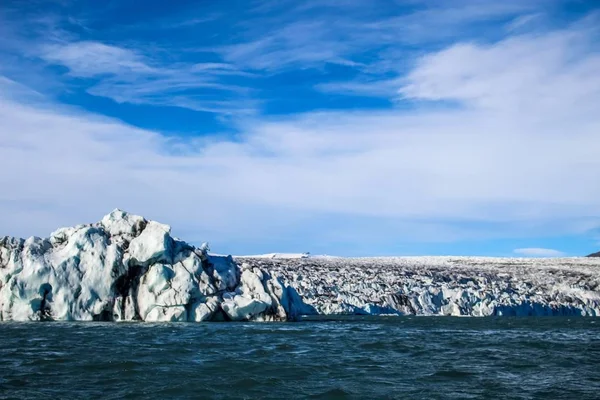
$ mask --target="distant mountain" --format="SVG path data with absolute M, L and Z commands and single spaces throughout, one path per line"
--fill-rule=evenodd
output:
M 588 257 L 600 257 L 600 250 L 599 252 L 593 253 L 587 256 Z

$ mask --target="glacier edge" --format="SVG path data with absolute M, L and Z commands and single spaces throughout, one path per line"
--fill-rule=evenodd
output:
M 207 245 L 195 247 L 172 236 L 170 226 L 116 209 L 96 223 L 58 229 L 47 238 L 20 239 L 8 237 L 0 238 L 0 320 L 28 321 L 32 320 L 123 321 L 285 321 L 311 314 L 437 315 L 470 316 L 569 315 L 600 316 L 600 260 L 591 258 L 539 259 L 512 259 L 465 257 L 421 257 L 353 259 L 329 257 L 274 258 L 217 256 L 210 254 Z

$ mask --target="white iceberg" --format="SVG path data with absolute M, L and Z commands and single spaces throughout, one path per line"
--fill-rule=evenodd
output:
M 242 272 L 232 258 L 207 255 L 207 245 L 196 248 L 171 236 L 169 226 L 115 209 L 98 223 L 60 229 L 46 239 L 32 237 L 26 240 L 5 237 L 0 240 L 0 320 L 77 320 L 86 321 L 97 320 L 120 321 L 132 320 L 151 321 L 205 321 L 215 319 L 253 320 L 285 320 L 289 316 L 267 293 L 270 277 L 257 270 L 246 270 Z

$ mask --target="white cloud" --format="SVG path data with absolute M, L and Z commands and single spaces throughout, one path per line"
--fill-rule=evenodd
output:
M 535 10 L 539 10 L 541 5 L 548 5 L 552 0 L 546 1 L 534 0 L 525 2 L 512 0 L 497 2 L 482 0 L 457 0 L 452 2 L 442 1 L 438 2 L 416 1 L 421 6 L 411 13 L 406 13 L 375 21 L 367 26 L 373 34 L 378 34 L 384 40 L 399 41 L 411 44 L 418 44 L 436 42 L 455 39 L 464 36 L 467 31 L 475 26 L 480 34 L 485 31 L 486 27 L 491 26 L 497 21 L 530 13 Z
M 520 30 L 543 18 L 544 14 L 537 12 L 536 13 L 532 13 L 519 16 L 515 18 L 508 24 L 507 23 L 506 29 L 508 32 L 512 32 Z
M 353 63 L 345 56 L 351 53 L 351 48 L 355 47 L 351 42 L 332 38 L 334 27 L 329 25 L 327 21 L 301 21 L 288 24 L 265 34 L 261 32 L 260 36 L 254 40 L 222 47 L 218 50 L 227 61 L 245 67 L 258 70 L 275 70 L 289 68 L 306 68 L 329 63 L 347 65 Z M 340 28 L 340 32 L 347 32 L 346 27 Z
M 361 80 L 353 81 L 330 82 L 315 85 L 315 89 L 324 92 L 342 93 L 346 95 L 351 94 L 363 96 L 382 97 L 393 98 L 397 92 L 397 87 L 401 84 L 398 79 L 390 79 L 386 80 L 360 81 Z
M 570 30 L 541 36 L 516 36 L 492 45 L 479 45 L 472 43 L 454 45 L 443 51 L 423 57 L 416 68 L 407 76 L 405 85 L 399 91 L 405 98 L 436 101 L 459 101 L 471 106 L 498 110 L 511 109 L 514 113 L 523 110 L 538 117 L 542 111 L 565 112 L 573 116 L 573 112 L 582 113 L 590 112 L 598 98 L 600 83 L 600 78 L 595 71 L 600 67 L 600 56 L 590 43 L 589 31 Z M 478 62 L 465 62 L 469 60 Z
M 67 67 L 72 75 L 79 77 L 92 77 L 104 75 L 115 75 L 131 73 L 134 74 L 155 74 L 160 73 L 160 71 L 147 65 L 148 60 L 144 57 L 135 53 L 134 51 L 93 41 L 79 41 L 81 42 L 63 43 L 60 44 L 56 43 L 44 45 L 39 56 L 47 61 Z
M 119 103 L 146 104 L 172 106 L 220 114 L 253 113 L 257 102 L 248 99 L 249 88 L 222 82 L 222 77 L 235 75 L 248 77 L 252 75 L 239 70 L 230 64 L 210 62 L 204 63 L 179 63 L 165 64 L 140 53 L 134 50 L 94 41 L 85 41 L 63 42 L 44 44 L 36 54 L 49 63 L 66 67 L 71 77 L 94 79 L 89 85 L 88 92 L 93 95 L 110 98 Z
M 534 0 L 527 2 L 512 0 L 493 2 L 479 0 L 444 2 L 411 1 L 400 7 L 377 7 L 372 4 L 353 0 L 317 2 L 262 3 L 258 8 L 248 7 L 247 19 L 239 23 L 239 32 L 231 37 L 231 44 L 199 49 L 178 48 L 179 43 L 167 43 L 159 56 L 143 46 L 135 49 L 130 41 L 127 45 L 80 39 L 64 27 L 76 25 L 78 30 L 89 30 L 82 21 L 73 16 L 65 20 L 57 16 L 44 16 L 43 23 L 14 22 L 10 14 L 0 16 L 3 36 L 11 47 L 25 51 L 30 58 L 36 56 L 53 65 L 61 65 L 69 69 L 68 76 L 88 79 L 76 81 L 78 85 L 87 86 L 89 94 L 110 98 L 120 103 L 173 106 L 228 115 L 254 112 L 260 103 L 257 92 L 252 92 L 252 83 L 229 79 L 232 75 L 250 77 L 249 70 L 264 78 L 289 69 L 325 68 L 328 63 L 344 66 L 358 75 L 357 80 L 349 82 L 317 82 L 316 87 L 319 91 L 387 97 L 393 94 L 398 73 L 405 70 L 407 63 L 414 55 L 401 44 L 442 44 L 463 36 L 471 27 L 504 19 L 530 16 L 549 1 Z M 198 11 L 189 10 L 182 22 L 174 22 L 167 15 L 161 24 L 150 20 L 142 26 L 132 25 L 122 29 L 170 29 L 174 27 L 190 27 L 217 19 L 218 14 L 196 16 Z M 177 62 L 195 52 L 209 54 L 213 62 L 221 57 L 225 61 L 200 64 Z M 35 42 L 23 36 L 22 32 L 31 32 L 38 38 Z M 269 10 L 269 15 L 262 14 L 258 9 Z
M 406 77 L 400 89 L 404 96 L 423 101 L 451 101 L 459 104 L 404 112 L 400 110 L 373 112 L 314 112 L 291 117 L 240 119 L 236 139 L 216 138 L 175 139 L 76 110 L 22 98 L 6 80 L 0 82 L 0 168 L 9 172 L 0 176 L 2 212 L 0 224 L 8 234 L 45 234 L 56 226 L 91 221 L 113 208 L 120 207 L 168 222 L 198 238 L 182 235 L 185 239 L 232 240 L 273 243 L 282 237 L 293 237 L 296 242 L 306 240 L 302 250 L 314 251 L 314 246 L 342 239 L 346 248 L 383 241 L 423 240 L 431 242 L 469 238 L 583 233 L 598 225 L 600 214 L 600 120 L 596 109 L 600 101 L 600 59 L 586 31 L 563 31 L 543 36 L 519 36 L 490 45 L 458 44 L 424 57 Z M 285 250 L 260 248 L 255 251 Z
M 314 86 L 317 91 L 363 96 L 391 98 L 398 85 L 398 77 L 403 75 L 424 47 L 438 47 L 466 37 L 473 37 L 483 41 L 503 33 L 502 21 L 513 18 L 513 23 L 523 27 L 529 22 L 544 15 L 540 10 L 544 4 L 546 12 L 552 8 L 554 1 L 500 1 L 459 1 L 449 2 L 430 2 L 414 1 L 399 8 L 400 14 L 383 15 L 373 11 L 373 4 L 353 1 L 343 2 L 314 2 L 301 5 L 294 9 L 294 19 L 285 18 L 266 33 L 262 24 L 253 24 L 248 35 L 254 39 L 219 49 L 224 58 L 231 62 L 244 67 L 275 73 L 288 69 L 309 68 L 324 70 L 327 64 L 335 64 L 348 67 L 350 80 L 318 82 Z M 302 19 L 298 10 L 319 10 L 318 19 L 311 16 Z
M 540 248 L 520 248 L 513 251 L 515 254 L 527 256 L 532 257 L 559 257 L 564 256 L 564 253 L 560 251 L 552 249 Z

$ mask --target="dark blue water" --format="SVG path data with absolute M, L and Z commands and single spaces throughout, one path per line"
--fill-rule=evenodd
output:
M 571 319 L 561 318 L 484 319 L 478 318 L 383 318 L 354 317 L 333 321 L 307 321 L 295 323 L 230 323 L 182 324 L 108 323 L 0 323 L 0 398 L 129 398 L 213 398 L 217 399 L 252 398 L 328 398 L 501 399 L 600 399 L 600 320 L 580 318 Z

